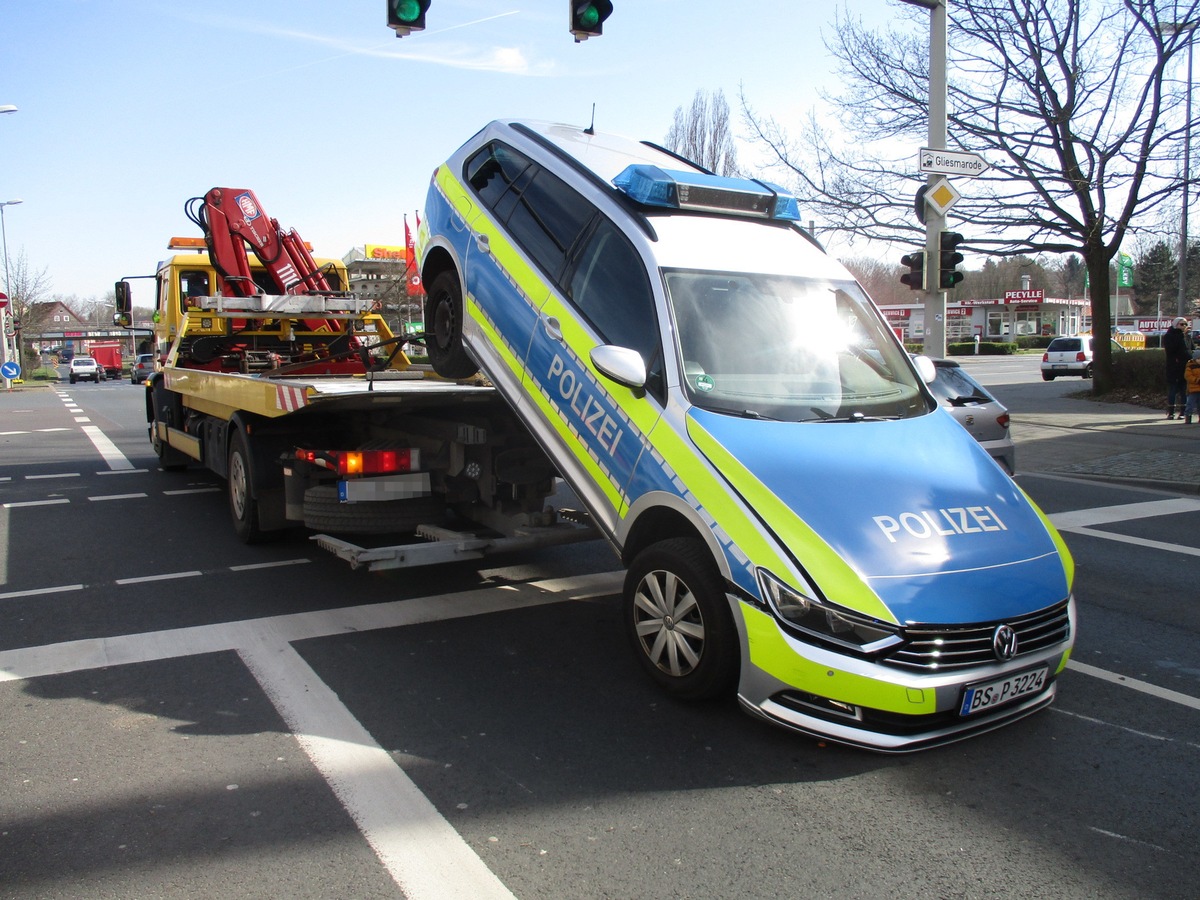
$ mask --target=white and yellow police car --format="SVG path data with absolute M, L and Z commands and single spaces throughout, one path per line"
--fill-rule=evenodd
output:
M 635 653 L 648 673 L 677 698 L 704 698 L 735 692 L 745 709 L 774 723 L 823 738 L 880 751 L 911 751 L 984 732 L 1049 705 L 1074 636 L 1073 562 L 1061 537 L 1028 498 L 928 392 L 929 360 L 911 360 L 863 289 L 799 227 L 796 199 L 770 183 L 718 177 L 661 148 L 575 126 L 496 120 L 474 136 L 434 172 L 419 236 L 419 265 L 427 293 L 427 349 L 438 373 L 462 378 L 482 369 L 515 409 L 626 564 L 623 617 Z

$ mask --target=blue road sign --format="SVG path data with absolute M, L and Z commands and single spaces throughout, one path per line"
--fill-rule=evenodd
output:
M 15 362 L 9 361 L 0 366 L 0 376 L 6 379 L 16 379 L 20 377 L 21 371 L 20 365 Z

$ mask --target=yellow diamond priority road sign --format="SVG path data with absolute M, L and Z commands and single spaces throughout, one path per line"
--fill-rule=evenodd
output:
M 937 213 L 942 216 L 962 197 L 946 178 L 940 178 L 929 185 L 924 195 L 925 203 Z

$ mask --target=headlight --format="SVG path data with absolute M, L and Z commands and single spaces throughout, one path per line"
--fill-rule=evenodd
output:
M 822 600 L 808 584 L 799 589 L 786 584 L 761 567 L 757 571 L 760 587 L 776 615 L 787 624 L 825 642 L 833 642 L 870 654 L 885 649 L 902 641 L 896 626 L 855 613 Z

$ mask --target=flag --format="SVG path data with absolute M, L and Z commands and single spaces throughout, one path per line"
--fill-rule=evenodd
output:
M 406 269 L 415 265 L 415 247 L 412 235 L 407 222 L 406 213 L 403 217 L 405 234 L 406 258 Z
M 1127 254 L 1122 252 L 1118 254 L 1118 287 L 1133 287 L 1133 259 Z
M 409 296 L 419 296 L 423 291 L 419 274 L 416 269 L 416 262 L 415 243 L 407 221 L 407 217 L 405 213 L 404 218 L 406 254 L 406 291 Z M 418 214 L 417 223 L 419 229 L 420 223 Z

